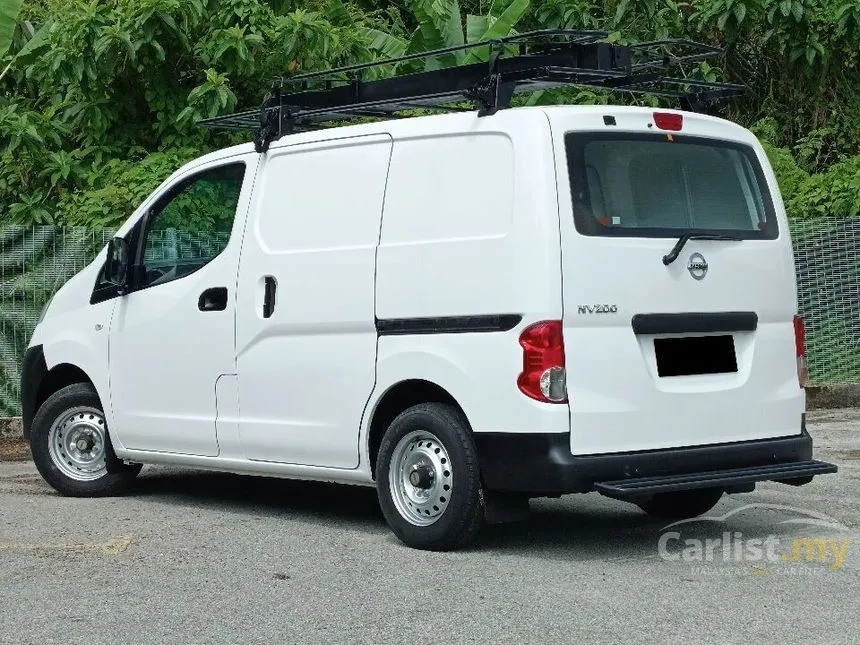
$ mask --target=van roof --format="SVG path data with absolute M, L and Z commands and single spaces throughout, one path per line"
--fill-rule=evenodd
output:
M 325 129 L 291 133 L 272 142 L 271 147 L 278 148 L 301 144 L 377 134 L 390 134 L 396 138 L 429 136 L 470 130 L 477 118 L 486 119 L 490 122 L 494 120 L 492 116 L 478 117 L 476 111 L 438 114 L 347 125 Z M 687 122 L 708 123 L 724 127 L 727 135 L 734 131 L 736 135 L 747 132 L 743 127 L 729 120 L 697 112 L 636 106 L 602 105 L 573 105 L 527 106 L 511 108 L 504 111 L 504 125 L 499 124 L 502 130 L 512 128 L 521 119 L 532 119 L 538 114 L 548 116 L 551 120 L 568 117 L 573 114 L 583 115 L 613 115 L 634 114 L 649 115 L 656 111 L 682 114 Z M 194 165 L 232 156 L 254 152 L 256 146 L 249 142 L 217 150 L 195 159 Z

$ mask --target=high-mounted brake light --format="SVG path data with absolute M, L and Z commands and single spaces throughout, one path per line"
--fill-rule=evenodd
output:
M 808 366 L 805 354 L 805 323 L 801 315 L 794 315 L 794 325 L 796 353 L 798 381 L 801 388 L 806 386 L 808 375 Z
M 674 113 L 654 112 L 653 117 L 655 125 L 662 130 L 679 131 L 682 129 L 683 121 L 683 115 Z
M 542 321 L 529 326 L 523 330 L 519 339 L 519 343 L 523 349 L 523 370 L 517 380 L 518 388 L 526 395 L 539 401 L 554 403 L 563 403 L 567 401 L 564 347 L 561 321 Z

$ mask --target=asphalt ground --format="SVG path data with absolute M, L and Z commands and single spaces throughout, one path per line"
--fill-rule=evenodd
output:
M 486 530 L 474 548 L 454 553 L 421 552 L 403 547 L 384 524 L 373 490 L 146 466 L 131 494 L 119 498 L 75 499 L 60 497 L 42 481 L 31 462 L 0 462 L 0 643 L 47 645 L 51 643 L 406 643 L 410 644 L 462 643 L 859 643 L 860 632 L 860 410 L 831 410 L 812 414 L 809 426 L 816 443 L 816 458 L 837 462 L 840 472 L 799 488 L 766 482 L 753 493 L 727 496 L 707 515 L 724 519 L 700 520 L 663 530 L 665 522 L 650 518 L 633 506 L 592 494 L 533 501 L 531 520 Z

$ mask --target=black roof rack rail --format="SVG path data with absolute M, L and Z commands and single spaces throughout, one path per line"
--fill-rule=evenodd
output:
M 658 40 L 632 44 L 606 43 L 608 34 L 600 30 L 539 30 L 488 41 L 480 41 L 334 69 L 276 78 L 260 109 L 204 119 L 198 124 L 217 129 L 254 131 L 255 148 L 259 152 L 267 151 L 270 142 L 288 133 L 368 118 L 402 118 L 402 112 L 419 108 L 441 111 L 477 110 L 480 117 L 508 107 L 514 94 L 567 86 L 586 86 L 605 90 L 655 95 L 678 100 L 682 109 L 696 111 L 716 100 L 743 94 L 743 85 L 710 82 L 690 77 L 666 75 L 669 71 L 721 54 L 720 48 L 688 40 Z M 376 75 L 410 66 L 414 61 L 459 54 L 472 56 L 462 64 L 365 79 L 366 73 L 374 69 Z

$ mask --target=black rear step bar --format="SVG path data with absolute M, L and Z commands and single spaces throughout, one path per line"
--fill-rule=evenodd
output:
M 812 460 L 807 461 L 682 474 L 636 478 L 603 482 L 595 482 L 594 487 L 598 492 L 609 497 L 625 500 L 647 497 L 659 493 L 708 488 L 738 489 L 762 481 L 775 481 L 788 484 L 801 485 L 811 480 L 813 476 L 838 472 L 837 466 L 821 461 Z

